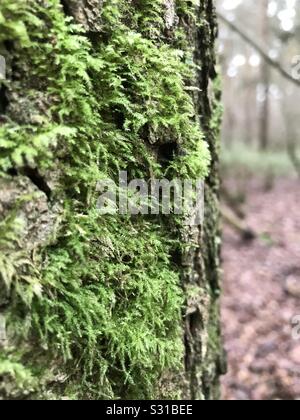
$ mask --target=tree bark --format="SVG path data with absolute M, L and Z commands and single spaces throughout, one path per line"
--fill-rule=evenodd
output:
M 220 294 L 219 161 L 220 94 L 214 45 L 217 34 L 216 12 L 212 0 L 201 0 L 192 10 L 197 19 L 191 17 L 191 3 L 184 0 L 149 1 L 136 2 L 89 0 L 67 0 L 50 2 L 43 0 L 21 2 L 19 11 L 8 8 L 14 1 L 5 0 L 0 9 L 5 18 L 0 29 L 0 54 L 7 59 L 7 79 L 1 90 L 0 141 L 0 233 L 0 349 L 0 399 L 49 399 L 154 398 L 219 399 L 219 376 L 226 371 L 220 332 L 219 299 Z M 193 140 L 183 119 L 180 128 L 169 118 L 179 118 L 189 100 L 186 92 L 191 92 L 194 116 L 189 115 L 191 125 L 197 126 L 209 148 L 211 161 L 205 184 L 205 218 L 203 223 L 187 225 L 166 217 L 144 219 L 136 217 L 125 221 L 116 217 L 113 224 L 105 218 L 94 215 L 95 181 L 105 171 L 115 178 L 118 168 L 126 168 L 134 175 L 152 176 L 154 170 L 180 171 L 192 164 L 189 158 L 189 142 Z M 177 79 L 182 64 L 189 61 L 189 49 L 197 70 L 194 79 L 186 74 Z M 161 61 L 160 54 L 178 67 L 174 80 Z M 7 22 L 22 22 L 15 32 Z M 164 90 L 156 97 L 154 80 Z M 155 115 L 155 107 L 161 107 L 161 115 Z M 164 106 L 170 90 L 170 104 Z M 81 29 L 69 26 L 74 23 L 81 25 Z M 158 102 L 151 106 L 151 95 Z M 181 319 L 176 321 L 176 314 L 181 312 Z M 144 90 L 150 85 L 147 99 Z M 187 138 L 185 146 L 180 137 Z M 176 55 L 181 49 L 187 53 Z M 180 79 L 187 85 L 182 88 Z

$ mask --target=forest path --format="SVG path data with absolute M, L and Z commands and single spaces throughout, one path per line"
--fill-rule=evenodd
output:
M 293 340 L 291 320 L 300 313 L 300 191 L 298 180 L 281 179 L 276 182 L 273 190 L 265 191 L 261 182 L 254 180 L 248 182 L 246 211 L 248 224 L 261 234 L 252 242 L 244 243 L 237 234 L 227 227 L 224 228 L 223 264 L 224 275 L 222 307 L 223 329 L 226 349 L 228 353 L 229 372 L 222 380 L 223 400 L 291 400 L 300 399 L 300 340 Z M 234 190 L 237 181 L 229 181 L 229 188 Z

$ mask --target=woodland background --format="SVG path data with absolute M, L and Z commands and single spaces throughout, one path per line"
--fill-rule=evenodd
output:
M 220 16 L 220 36 L 219 45 L 223 77 L 224 116 L 222 138 L 222 161 L 224 240 L 223 251 L 224 286 L 222 305 L 223 328 L 230 372 L 223 378 L 223 398 L 229 400 L 300 399 L 300 342 L 292 338 L 293 319 L 300 313 L 300 237 L 299 200 L 300 148 L 299 71 L 295 73 L 295 64 L 300 62 L 300 2 L 296 0 L 261 0 L 255 3 L 249 0 L 218 0 L 218 9 Z M 261 51 L 272 60 L 273 66 L 261 56 Z M 298 80 L 291 80 L 292 73 Z

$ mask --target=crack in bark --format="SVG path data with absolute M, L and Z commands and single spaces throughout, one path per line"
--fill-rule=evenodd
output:
M 47 182 L 45 178 L 40 173 L 38 169 L 39 168 L 23 167 L 21 173 L 31 180 L 32 183 L 42 192 L 46 195 L 48 200 L 51 201 L 52 191 Z
M 6 95 L 7 89 L 5 85 L 3 85 L 0 87 L 0 118 L 2 119 L 1 117 L 4 117 L 4 115 L 6 112 L 7 108 L 9 104 L 8 100 Z
M 40 191 L 45 194 L 49 202 L 51 200 L 52 196 L 52 191 L 45 178 L 39 171 L 38 168 L 34 168 L 28 167 L 26 166 L 19 169 L 13 168 L 9 169 L 7 172 L 8 175 L 12 177 L 16 177 L 20 175 L 27 177 L 39 190 Z

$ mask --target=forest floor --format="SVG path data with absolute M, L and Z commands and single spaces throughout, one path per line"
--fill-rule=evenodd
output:
M 228 355 L 228 374 L 222 378 L 223 400 L 300 400 L 300 341 L 292 338 L 292 319 L 300 313 L 300 189 L 298 180 L 284 179 L 277 180 L 272 189 L 266 189 L 262 182 L 253 179 L 245 183 L 247 200 L 244 206 L 247 222 L 259 235 L 253 242 L 244 242 L 238 233 L 225 225 L 224 230 L 223 264 L 224 276 L 222 308 L 223 328 L 225 344 Z M 237 186 L 237 181 L 231 180 L 227 185 L 232 192 Z

